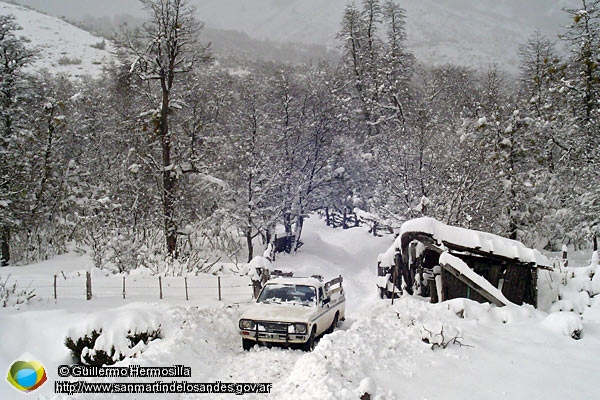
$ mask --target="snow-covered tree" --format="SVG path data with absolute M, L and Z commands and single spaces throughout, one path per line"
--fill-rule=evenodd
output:
M 26 46 L 26 40 L 17 36 L 17 32 L 21 29 L 12 15 L 0 15 L 0 266 L 7 265 L 11 258 L 10 244 L 11 240 L 11 233 L 21 222 L 22 218 L 28 207 L 26 197 L 30 188 L 27 186 L 29 169 L 27 154 L 28 150 L 27 135 L 28 127 L 26 122 L 27 112 L 21 104 L 24 98 L 28 95 L 23 70 L 32 60 L 33 54 Z
M 177 237 L 178 225 L 176 220 L 178 175 L 181 170 L 181 160 L 177 160 L 173 152 L 181 133 L 172 123 L 174 114 L 182 105 L 178 101 L 178 89 L 182 76 L 190 74 L 199 63 L 207 61 L 209 57 L 207 47 L 199 44 L 198 37 L 202 24 L 195 20 L 194 11 L 188 0 L 139 0 L 148 12 L 149 20 L 140 28 L 126 34 L 120 47 L 132 58 L 131 71 L 139 77 L 142 83 L 138 90 L 147 97 L 152 108 L 147 114 L 155 140 L 151 147 L 156 150 L 147 156 L 153 159 L 156 155 L 155 168 L 161 172 L 161 196 L 167 254 L 177 258 Z

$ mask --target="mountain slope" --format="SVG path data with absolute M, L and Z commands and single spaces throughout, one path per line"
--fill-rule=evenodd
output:
M 454 63 L 467 66 L 486 67 L 493 63 L 504 64 L 507 69 L 516 70 L 518 63 L 518 47 L 536 30 L 553 39 L 568 22 L 566 14 L 561 10 L 565 7 L 576 7 L 581 4 L 580 0 L 416 0 L 396 0 L 406 10 L 409 47 L 420 61 L 432 64 Z M 325 44 L 332 48 L 338 45 L 336 37 L 344 9 L 349 0 L 189 0 L 197 7 L 199 19 L 206 22 L 207 27 L 242 31 L 257 39 L 268 39 L 285 42 Z M 78 0 L 76 4 L 69 0 L 17 0 L 22 4 L 27 4 L 57 15 L 65 15 L 71 18 L 82 18 L 87 14 L 97 16 L 115 16 L 126 12 L 140 17 L 143 13 L 138 0 L 107 0 L 100 2 L 93 0 Z M 359 6 L 363 1 L 355 0 Z
M 5 15 L 13 14 L 16 18 L 16 22 L 23 28 L 15 34 L 29 39 L 27 46 L 37 50 L 37 56 L 32 65 L 28 67 L 30 71 L 40 71 L 45 70 L 52 74 L 58 74 L 66 76 L 72 80 L 86 76 L 96 77 L 100 75 L 103 67 L 115 59 L 110 51 L 112 46 L 109 42 L 102 39 L 57 18 L 50 16 L 16 5 L 0 2 L 0 14 Z
M 566 15 L 561 9 L 566 6 L 575 7 L 579 0 L 444 0 L 404 0 L 398 2 L 406 11 L 406 21 L 409 47 L 420 61 L 432 64 L 452 63 L 470 66 L 485 67 L 493 63 L 505 64 L 509 69 L 516 70 L 518 63 L 518 48 L 536 29 L 552 38 L 562 31 L 562 25 L 567 24 Z M 337 46 L 336 33 L 339 29 L 343 11 L 349 0 L 289 0 L 284 2 L 276 0 L 255 0 L 251 2 L 240 0 L 193 0 L 198 8 L 199 15 L 209 24 L 221 28 L 237 28 L 259 38 L 276 38 L 283 41 L 324 43 L 331 47 Z

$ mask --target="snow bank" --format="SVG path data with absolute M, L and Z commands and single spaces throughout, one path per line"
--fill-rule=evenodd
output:
M 549 330 L 569 336 L 573 338 L 579 338 L 583 327 L 580 316 L 573 312 L 555 312 L 548 315 L 542 322 L 542 326 Z
M 593 296 L 600 294 L 600 267 L 599 252 L 595 250 L 592 255 L 591 262 L 588 273 L 591 277 L 590 294 Z
M 592 295 L 596 295 L 600 294 L 600 267 L 596 267 L 594 276 L 593 277 L 591 283 L 591 289 Z
M 552 305 L 559 298 L 561 281 L 560 273 L 556 271 L 540 270 L 538 272 L 538 279 L 537 283 L 538 289 L 538 309 L 544 311 L 549 312 Z

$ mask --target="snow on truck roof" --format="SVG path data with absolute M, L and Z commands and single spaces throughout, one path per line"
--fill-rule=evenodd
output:
M 481 252 L 487 253 L 515 260 L 524 263 L 532 263 L 537 265 L 546 267 L 550 266 L 549 260 L 537 250 L 526 247 L 523 243 L 515 240 L 509 239 L 490 233 L 453 226 L 447 225 L 431 217 L 423 217 L 405 222 L 400 229 L 400 234 L 393 244 L 385 253 L 380 255 L 378 259 L 383 265 L 393 265 L 394 252 L 396 248 L 401 248 L 401 241 L 403 236 L 408 233 L 422 233 L 431 235 L 433 239 L 440 243 L 444 242 L 465 248 L 475 249 Z
M 323 282 L 315 278 L 309 277 L 277 277 L 269 280 L 266 284 L 275 283 L 273 284 L 292 285 L 301 285 L 312 286 L 316 287 L 323 286 Z

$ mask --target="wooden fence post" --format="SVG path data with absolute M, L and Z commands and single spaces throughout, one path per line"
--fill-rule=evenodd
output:
M 92 299 L 92 286 L 91 273 L 90 271 L 86 271 L 86 298 L 88 301 Z
M 189 300 L 188 289 L 187 281 L 187 277 L 184 277 L 185 289 L 186 297 L 186 301 Z
M 568 265 L 568 249 L 567 245 L 563 245 L 562 248 L 562 257 L 563 261 L 562 265 L 563 267 L 567 267 Z
M 222 300 L 221 291 L 221 278 L 222 277 L 218 276 L 218 297 L 220 302 Z
M 163 299 L 162 282 L 162 279 L 159 275 L 159 285 L 160 295 L 160 299 Z
M 53 285 L 54 291 L 54 299 L 57 300 L 57 275 L 54 275 L 54 281 Z
M 122 294 L 124 300 L 126 297 L 126 279 L 124 275 L 123 277 L 123 282 L 122 287 L 123 289 Z

